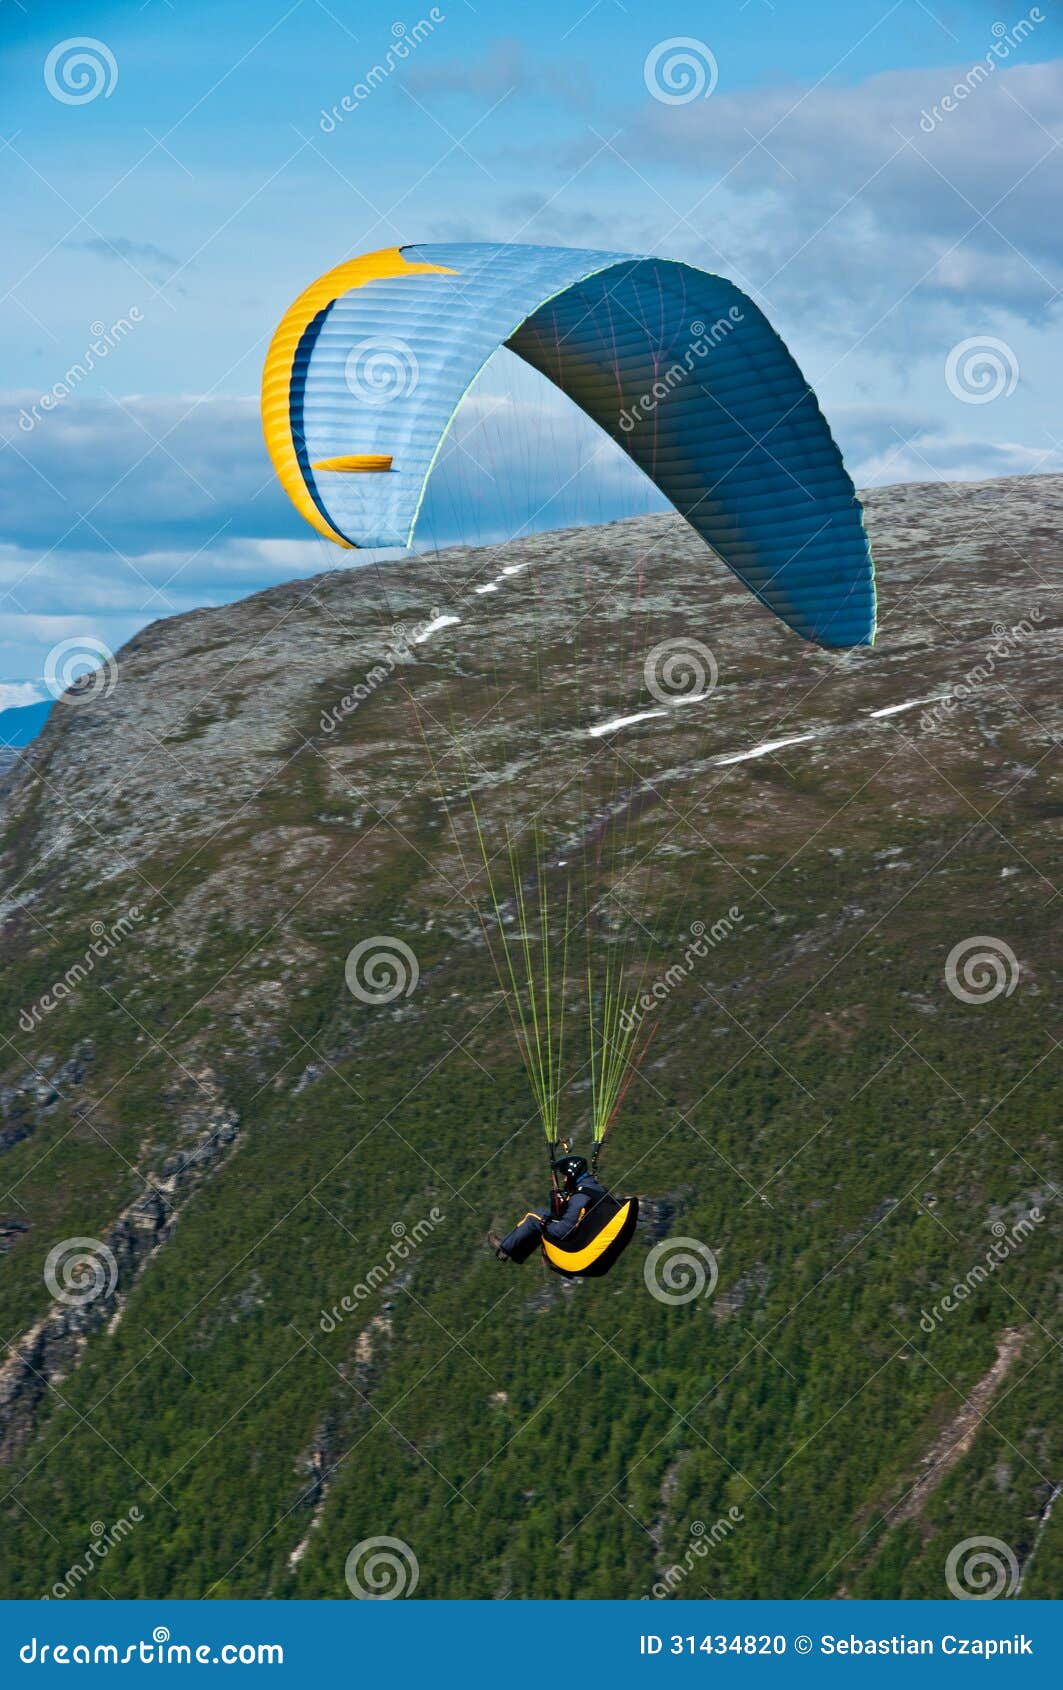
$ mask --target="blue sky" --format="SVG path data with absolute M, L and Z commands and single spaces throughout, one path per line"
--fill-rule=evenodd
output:
M 39 696 L 48 651 L 82 636 L 113 649 L 151 620 L 350 561 L 309 535 L 274 484 L 258 431 L 256 396 L 264 351 L 279 315 L 310 278 L 348 256 L 377 246 L 446 239 L 501 239 L 660 252 L 727 274 L 755 295 L 812 380 L 859 484 L 1063 470 L 1058 330 L 1063 272 L 1063 36 L 1057 4 L 748 0 L 723 7 L 624 0 L 523 3 L 401 0 L 151 0 L 77 6 L 0 0 L 0 139 L 6 234 L 0 264 L 0 707 Z M 591 491 L 580 480 L 546 512 L 550 523 L 574 520 L 594 493 L 596 515 L 642 508 L 651 501 L 620 459 Z M 706 88 L 681 102 L 655 98 L 646 62 L 677 37 L 691 40 Z M 83 36 L 100 43 L 98 97 L 64 99 L 62 45 Z M 551 412 L 556 456 L 542 461 L 530 511 L 560 460 L 576 461 L 587 443 L 576 418 Z M 51 411 L 38 402 L 84 354 L 101 328 L 114 345 Z M 454 485 L 472 487 L 461 429 L 435 505 L 441 534 Z M 481 532 L 499 533 L 514 512 L 490 502 L 495 481 L 478 487 Z M 522 385 L 502 421 L 516 431 L 541 401 Z M 977 387 L 977 350 L 988 340 L 996 397 Z M 489 371 L 479 403 L 493 410 L 510 377 Z M 377 84 L 346 113 L 339 105 L 378 66 Z M 486 440 L 474 400 L 463 438 Z M 965 78 L 970 92 L 949 111 L 940 103 Z M 506 432 L 498 422 L 489 448 L 504 462 Z M 970 76 L 996 44 L 993 72 Z

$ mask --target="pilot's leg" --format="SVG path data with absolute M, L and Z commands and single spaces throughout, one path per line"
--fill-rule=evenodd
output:
M 534 1253 L 541 1241 L 543 1222 L 549 1218 L 549 1209 L 529 1211 L 511 1232 L 500 1241 L 497 1252 L 500 1258 L 505 1258 L 521 1264 Z

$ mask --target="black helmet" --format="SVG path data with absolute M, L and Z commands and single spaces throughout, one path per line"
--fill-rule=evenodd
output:
M 574 1154 L 568 1154 L 556 1160 L 553 1164 L 553 1170 L 559 1177 L 564 1187 L 568 1190 L 573 1190 L 588 1172 L 588 1163 L 584 1157 Z

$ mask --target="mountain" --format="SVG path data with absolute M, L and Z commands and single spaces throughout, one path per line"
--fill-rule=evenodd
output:
M 51 711 L 53 701 L 49 699 L 29 705 L 0 710 L 0 747 L 21 747 L 29 744 L 41 731 Z
M 0 1595 L 346 1597 L 349 1553 L 378 1537 L 399 1539 L 419 1597 L 944 1595 L 966 1576 L 967 1539 L 990 1537 L 1003 1581 L 1033 1597 L 1060 1593 L 1059 1254 L 1059 578 L 1063 477 L 877 489 L 866 502 L 882 597 L 877 647 L 844 654 L 807 648 L 750 598 L 680 520 L 662 516 L 321 576 L 147 627 L 117 657 L 117 683 L 55 712 L 1 789 L 0 1261 L 8 1352 L 0 1371 L 0 1458 L 6 1463 Z M 598 954 L 640 954 L 654 1036 L 613 1129 L 602 1169 L 613 1189 L 643 1197 L 639 1236 L 607 1279 L 576 1283 L 495 1260 L 484 1239 L 544 1196 L 544 1149 L 480 919 L 490 913 L 469 797 L 491 854 L 533 818 L 548 844 L 551 880 L 602 901 L 591 925 Z M 574 1033 L 566 1122 L 586 1136 L 587 1082 Z

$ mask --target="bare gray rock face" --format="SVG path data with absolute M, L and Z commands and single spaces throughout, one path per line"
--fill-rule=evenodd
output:
M 252 596 L 243 602 L 154 623 L 120 652 L 115 690 L 56 709 L 39 739 L 0 783 L 3 809 L 17 820 L 34 812 L 38 864 L 25 860 L 21 896 L 47 882 L 54 897 L 75 863 L 79 886 L 100 887 L 195 846 L 213 860 L 239 840 L 309 876 L 323 839 L 353 822 L 350 795 L 359 794 L 366 815 L 399 805 L 424 787 L 428 764 L 422 739 L 445 752 L 448 728 L 460 736 L 470 786 L 507 787 L 517 804 L 531 769 L 548 773 L 595 747 L 587 732 L 613 718 L 655 713 L 599 740 L 599 751 L 629 747 L 665 781 L 776 737 L 811 735 L 799 757 L 811 765 L 849 754 L 850 736 L 890 733 L 870 724 L 871 711 L 895 709 L 898 726 L 919 721 L 899 707 L 962 689 L 954 711 L 940 710 L 931 731 L 939 748 L 981 714 L 989 697 L 1006 710 L 1009 676 L 1037 689 L 1060 653 L 1056 611 L 1063 476 L 952 485 L 908 485 L 864 495 L 880 587 L 880 629 L 875 651 L 825 652 L 804 645 L 758 605 L 679 517 L 645 517 L 600 528 L 549 533 L 487 549 L 412 556 L 401 563 L 344 568 Z M 718 664 L 719 680 L 704 706 L 685 702 L 681 672 L 663 703 L 647 690 L 642 660 L 664 640 L 705 644 Z M 320 789 L 320 805 L 288 818 L 275 799 L 306 771 Z M 206 873 L 198 893 L 236 909 L 254 889 Z M 1010 708 L 1038 745 L 1041 731 L 1016 702 Z M 563 801 L 560 815 L 577 822 L 576 807 Z

